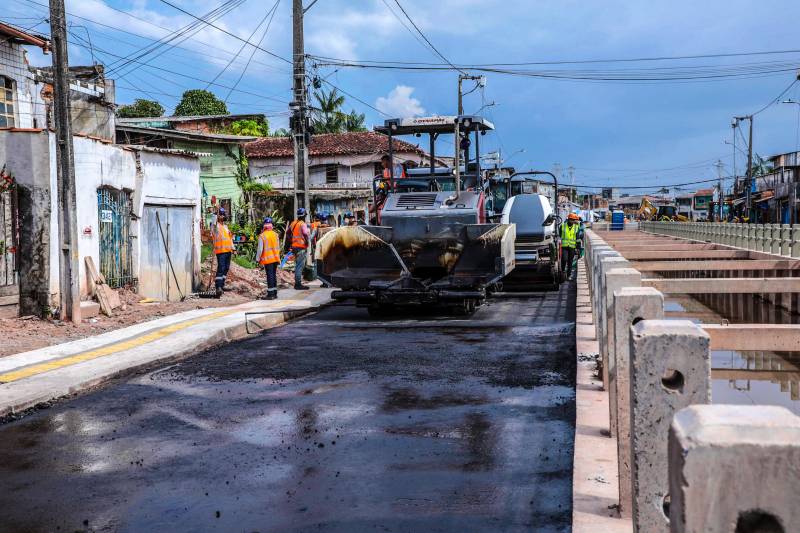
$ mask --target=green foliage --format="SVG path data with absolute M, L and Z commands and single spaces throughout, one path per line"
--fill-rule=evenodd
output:
M 754 154 L 754 157 L 752 167 L 752 175 L 755 177 L 762 176 L 771 173 L 774 169 L 772 163 L 758 154 Z
M 327 92 L 323 90 L 313 92 L 317 105 L 312 114 L 312 123 L 315 133 L 335 133 L 367 131 L 365 124 L 365 115 L 357 113 L 354 109 L 349 114 L 342 111 L 345 101 L 345 97 L 339 94 L 337 90 L 334 88 Z
M 240 120 L 232 123 L 229 127 L 224 130 L 224 133 L 235 135 L 264 137 L 269 136 L 269 126 L 267 120 Z
M 183 93 L 182 99 L 175 109 L 175 116 L 225 115 L 229 114 L 226 104 L 209 91 L 205 90 L 196 89 L 194 90 L 188 90 Z
M 213 253 L 213 245 L 211 244 L 202 244 L 201 247 L 201 263 L 203 263 L 207 258 L 209 256 Z
M 249 181 L 242 186 L 242 190 L 245 192 L 256 192 L 254 193 L 263 192 L 270 192 L 274 190 L 272 184 L 252 181 Z
M 244 255 L 238 254 L 233 257 L 233 262 L 240 266 L 244 268 L 251 269 L 257 269 L 261 267 L 258 263 L 251 260 L 250 257 L 254 256 L 255 252 L 254 248 L 250 255 Z
M 153 100 L 141 99 L 136 99 L 133 104 L 125 105 L 118 108 L 116 115 L 121 118 L 132 118 L 155 117 L 160 117 L 164 115 L 165 110 L 159 102 Z

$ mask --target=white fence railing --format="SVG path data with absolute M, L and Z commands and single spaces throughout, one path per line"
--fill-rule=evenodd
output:
M 793 257 L 800 257 L 800 224 L 791 225 L 785 224 L 750 224 L 695 222 L 641 222 L 639 228 L 643 231 L 658 234 L 735 247 L 755 251 Z

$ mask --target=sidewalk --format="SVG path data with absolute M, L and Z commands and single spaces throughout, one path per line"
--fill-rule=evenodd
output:
M 123 373 L 154 364 L 177 360 L 220 344 L 245 338 L 252 332 L 275 327 L 294 317 L 316 310 L 330 302 L 331 289 L 314 289 L 307 291 L 281 290 L 282 299 L 273 301 L 257 300 L 229 307 L 206 308 L 181 313 L 79 340 L 0 358 L 0 417 L 10 415 L 49 401 L 93 387 Z

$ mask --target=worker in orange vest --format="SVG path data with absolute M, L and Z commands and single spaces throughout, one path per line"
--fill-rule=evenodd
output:
M 288 226 L 285 239 L 288 243 L 288 247 L 293 253 L 295 260 L 295 267 L 294 271 L 295 283 L 294 288 L 297 290 L 308 290 L 308 287 L 302 284 L 302 277 L 305 265 L 307 251 L 309 244 L 310 230 L 304 219 L 307 214 L 305 208 L 300 207 L 297 211 L 297 216 Z
M 381 159 L 381 164 L 383 168 L 383 178 L 388 179 L 392 178 L 395 179 L 401 179 L 406 177 L 405 170 L 402 164 L 396 162 L 392 168 L 392 158 L 388 154 L 384 154 Z
M 212 234 L 214 246 L 214 252 L 217 263 L 217 267 L 215 281 L 216 295 L 218 299 L 222 296 L 228 271 L 229 271 L 232 254 L 234 251 L 233 236 L 226 224 L 227 218 L 225 208 L 220 208 L 212 225 Z
M 267 291 L 265 299 L 270 300 L 277 299 L 277 269 L 280 262 L 280 240 L 277 233 L 273 229 L 273 221 L 271 217 L 265 217 L 263 224 L 263 231 L 258 237 L 258 244 L 256 255 L 259 264 L 264 266 L 267 279 Z

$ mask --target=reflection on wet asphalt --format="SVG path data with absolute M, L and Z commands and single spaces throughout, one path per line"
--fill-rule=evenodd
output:
M 350 307 L 332 308 L 251 339 L 201 354 L 179 364 L 120 381 L 101 390 L 0 427 L 0 529 L 12 531 L 96 530 L 119 531 L 357 531 L 364 530 L 409 531 L 570 530 L 574 422 L 574 288 L 572 284 L 557 293 L 491 302 L 470 319 L 396 318 L 381 323 L 368 318 L 365 311 Z

